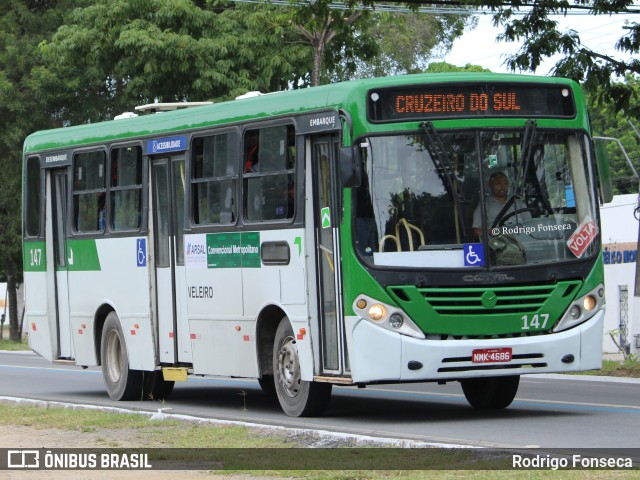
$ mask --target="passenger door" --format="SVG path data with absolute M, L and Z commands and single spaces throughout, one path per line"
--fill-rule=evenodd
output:
M 47 171 L 46 184 L 46 236 L 53 241 L 47 241 L 47 282 L 49 286 L 48 290 L 56 294 L 48 296 L 56 303 L 49 301 L 48 310 L 55 313 L 55 324 L 57 344 L 57 349 L 52 350 L 53 358 L 73 358 L 74 354 L 71 333 L 69 305 L 68 264 L 73 262 L 73 258 L 68 258 L 66 249 L 68 172 L 67 168 L 55 168 Z
M 321 367 L 323 374 L 342 375 L 348 371 L 348 362 L 344 332 L 344 320 L 342 305 L 339 223 L 340 219 L 340 206 L 335 164 L 337 148 L 337 139 L 330 137 L 323 137 L 312 140 L 312 154 L 314 197 L 314 223 L 316 247 L 317 294 L 319 322 L 321 337 Z
M 153 213 L 154 259 L 156 286 L 156 316 L 158 320 L 159 356 L 161 363 L 188 363 L 192 361 L 190 337 L 187 319 L 187 305 L 183 294 L 186 290 L 184 259 L 184 215 L 185 173 L 185 159 L 183 155 L 167 157 L 152 158 Z

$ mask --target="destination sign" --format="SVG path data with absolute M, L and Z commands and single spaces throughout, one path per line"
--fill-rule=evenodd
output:
M 506 116 L 571 118 L 575 116 L 576 111 L 571 89 L 563 85 L 483 84 L 451 84 L 447 85 L 427 85 L 375 90 L 368 92 L 368 117 L 371 122 L 379 122 L 447 118 L 501 117 Z
M 55 152 L 48 153 L 41 156 L 41 166 L 44 168 L 52 168 L 69 165 L 71 164 L 72 156 L 72 151 L 57 151 Z

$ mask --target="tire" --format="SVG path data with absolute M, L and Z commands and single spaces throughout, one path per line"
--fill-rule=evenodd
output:
M 165 381 L 163 376 L 162 371 L 152 371 L 154 372 L 143 371 L 143 399 L 147 400 L 167 400 L 170 396 L 174 387 L 175 381 Z
M 471 379 L 464 379 L 460 381 L 464 394 L 470 405 L 479 410 L 494 409 L 503 409 L 509 406 L 515 398 L 518 389 L 520 376 L 514 376 L 473 378 Z
M 286 316 L 280 322 L 275 335 L 273 354 L 274 385 L 278 399 L 282 409 L 287 415 L 296 417 L 319 416 L 326 408 L 330 399 L 332 384 L 304 381 L 300 377 L 300 364 L 295 337 L 291 326 Z
M 276 396 L 276 389 L 274 381 L 274 375 L 264 375 L 260 378 L 258 378 L 258 382 L 262 390 L 267 396 L 272 397 Z
M 110 398 L 117 401 L 126 400 L 143 399 L 143 381 L 142 372 L 129 369 L 129 360 L 123 333 L 116 312 L 110 312 L 106 318 L 101 339 L 101 362 L 103 377 Z

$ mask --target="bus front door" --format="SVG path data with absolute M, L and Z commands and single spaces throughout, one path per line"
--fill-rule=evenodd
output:
M 322 137 L 312 141 L 312 160 L 314 199 L 314 220 L 316 251 L 316 270 L 318 290 L 318 310 L 321 339 L 321 365 L 323 374 L 343 376 L 348 372 L 348 360 L 345 341 L 342 302 L 339 231 L 338 226 L 340 217 L 335 163 L 337 148 L 336 138 Z
M 71 336 L 68 277 L 68 262 L 66 248 L 67 208 L 67 185 L 68 173 L 66 168 L 58 168 L 47 171 L 46 184 L 46 227 L 47 289 L 56 295 L 48 295 L 49 300 L 47 308 L 49 312 L 55 312 L 55 316 L 50 316 L 50 327 L 55 330 L 56 334 L 51 336 L 58 345 L 52 345 L 52 359 L 60 358 L 64 359 L 73 358 L 73 346 Z
M 184 209 L 185 177 L 185 161 L 184 156 L 153 158 L 152 163 L 153 201 L 152 233 L 154 240 L 155 257 L 153 261 L 155 266 L 155 283 L 156 289 L 155 314 L 158 324 L 158 342 L 160 363 L 167 364 L 191 363 L 192 359 L 190 340 L 186 309 L 186 302 L 180 292 L 186 292 L 184 257 Z

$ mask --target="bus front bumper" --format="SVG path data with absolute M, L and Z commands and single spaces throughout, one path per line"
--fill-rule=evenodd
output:
M 352 379 L 354 383 L 382 382 L 439 381 L 484 376 L 495 376 L 578 371 L 601 368 L 604 315 L 604 309 L 586 322 L 569 330 L 558 333 L 525 337 L 494 339 L 463 339 L 440 340 L 418 339 L 386 330 L 358 317 L 347 317 L 347 338 Z M 472 351 L 510 351 L 510 361 L 472 361 Z

